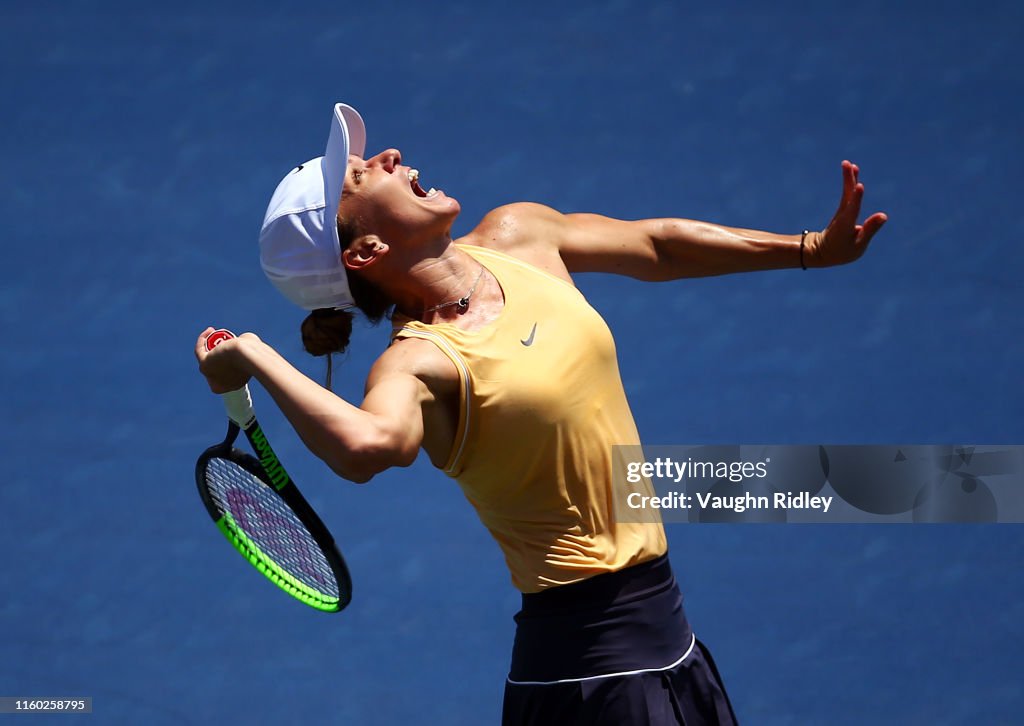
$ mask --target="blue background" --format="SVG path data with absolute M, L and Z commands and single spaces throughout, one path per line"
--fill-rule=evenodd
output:
M 627 218 L 679 216 L 790 233 L 826 225 L 839 197 L 841 159 L 857 161 L 867 188 L 865 211 L 885 210 L 891 218 L 862 262 L 825 271 L 783 271 L 654 285 L 588 275 L 578 282 L 616 332 L 625 386 L 647 443 L 1024 443 L 1021 174 L 1024 13 L 1016 2 L 830 2 L 722 3 L 590 1 L 495 3 L 204 2 L 157 5 L 44 0 L 6 3 L 0 13 L 2 284 L 3 479 L 0 485 L 0 695 L 93 695 L 98 723 L 312 722 L 366 724 L 481 724 L 497 722 L 517 600 L 496 547 L 454 485 L 423 461 L 359 487 L 338 481 L 304 449 L 262 391 L 255 400 L 270 441 L 340 541 L 356 580 L 355 602 L 341 616 L 318 615 L 273 589 L 231 552 L 203 513 L 191 478 L 195 457 L 223 434 L 222 408 L 195 370 L 191 346 L 207 324 L 257 332 L 315 378 L 323 366 L 300 352 L 300 316 L 261 277 L 254 242 L 270 192 L 286 170 L 323 152 L 333 101 L 352 102 L 367 119 L 370 150 L 396 145 L 423 177 L 463 202 L 455 233 L 465 233 L 493 206 L 522 199 Z M 1024 536 L 1018 526 L 671 526 L 669 539 L 695 630 L 715 653 L 741 720 L 749 724 L 1019 724 Z M 336 376 L 338 393 L 358 401 L 367 367 L 386 344 L 386 329 L 364 328 Z

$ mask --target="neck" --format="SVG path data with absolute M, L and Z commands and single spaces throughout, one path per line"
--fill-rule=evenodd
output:
M 482 267 L 472 257 L 460 250 L 448 238 L 429 256 L 419 255 L 415 260 L 403 261 L 393 257 L 392 263 L 377 282 L 395 303 L 397 310 L 408 317 L 430 322 L 453 318 L 460 313 L 459 306 L 453 305 L 430 309 L 465 297 L 479 278 Z

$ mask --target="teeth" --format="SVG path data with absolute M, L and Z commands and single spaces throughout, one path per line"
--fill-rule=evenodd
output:
M 428 190 L 427 195 L 428 197 L 436 195 L 437 191 L 435 188 L 432 187 Z
M 416 169 L 409 169 L 408 173 L 408 177 L 410 182 L 417 182 L 419 175 L 419 171 Z

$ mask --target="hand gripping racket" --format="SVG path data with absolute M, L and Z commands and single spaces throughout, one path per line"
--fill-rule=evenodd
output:
M 302 495 L 275 455 L 255 417 L 247 385 L 240 389 L 222 395 L 229 419 L 228 431 L 224 441 L 206 450 L 196 462 L 196 479 L 201 499 L 218 528 L 239 553 L 274 584 L 306 605 L 325 612 L 340 612 L 351 600 L 352 585 L 347 567 L 329 531 Z M 226 330 L 217 330 L 207 338 L 206 347 L 209 352 L 220 343 L 236 336 Z M 240 430 L 244 432 L 258 458 L 233 447 Z

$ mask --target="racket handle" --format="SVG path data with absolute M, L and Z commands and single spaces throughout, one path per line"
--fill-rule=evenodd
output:
M 247 430 L 252 421 L 255 419 L 255 415 L 248 386 L 247 385 L 239 389 L 222 394 L 221 395 L 228 417 L 237 424 L 244 430 Z
M 255 419 L 255 415 L 248 386 L 244 384 L 243 388 L 221 394 L 228 417 L 244 430 L 248 428 L 249 424 Z M 219 329 L 212 332 L 206 341 L 206 351 L 212 351 L 216 346 L 225 341 L 236 337 L 233 333 L 225 329 Z

